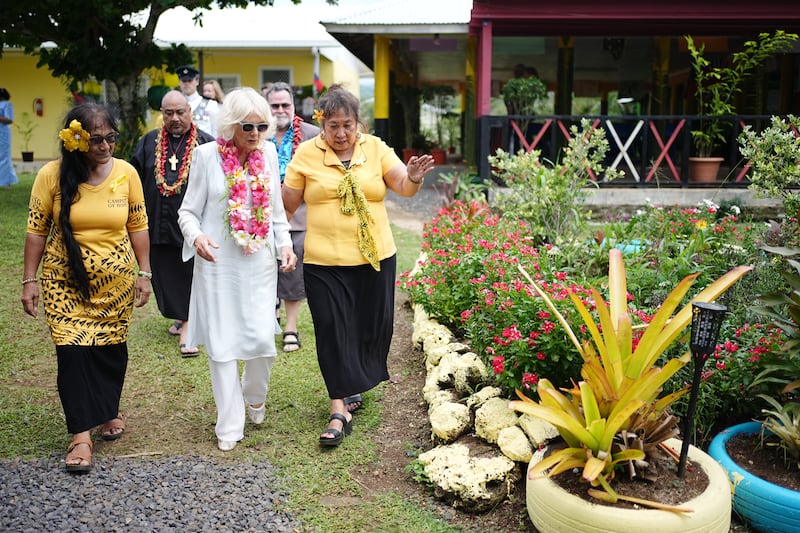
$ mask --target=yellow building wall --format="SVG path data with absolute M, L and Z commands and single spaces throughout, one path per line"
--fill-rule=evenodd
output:
M 23 112 L 27 112 L 37 126 L 31 139 L 30 148 L 36 160 L 50 160 L 60 156 L 60 150 L 57 136 L 65 117 L 71 106 L 72 99 L 71 94 L 66 88 L 66 84 L 51 75 L 47 68 L 36 68 L 37 58 L 15 50 L 4 50 L 0 63 L 0 84 L 9 91 L 15 114 L 15 123 L 21 120 Z M 12 123 L 12 159 L 20 159 L 24 148 L 21 136 Z M 34 115 L 34 102 L 35 98 L 41 98 L 43 113 L 41 117 Z
M 240 75 L 240 84 L 257 90 L 261 87 L 260 70 L 266 68 L 289 68 L 292 72 L 292 84 L 297 86 L 310 85 L 313 81 L 314 56 L 309 48 L 308 50 L 299 51 L 227 50 L 208 50 L 203 52 L 203 72 L 209 75 Z M 343 64 L 333 62 L 321 55 L 319 65 L 319 77 L 327 87 L 335 82 L 346 82 L 351 90 L 358 94 L 358 72 Z

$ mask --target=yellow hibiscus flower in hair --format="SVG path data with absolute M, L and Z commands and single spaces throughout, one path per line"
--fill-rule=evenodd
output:
M 76 149 L 86 153 L 89 149 L 89 142 L 90 134 L 83 129 L 81 123 L 77 120 L 73 119 L 70 123 L 69 128 L 62 129 L 59 134 L 59 138 L 63 141 L 66 149 L 71 152 L 75 151 Z
M 324 118 L 324 113 L 323 111 L 319 109 L 315 109 L 312 117 L 318 124 L 322 124 L 321 123 Z

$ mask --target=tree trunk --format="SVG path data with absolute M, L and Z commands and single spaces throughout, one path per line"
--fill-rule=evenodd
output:
M 109 82 L 117 93 L 115 99 L 109 99 L 119 119 L 121 135 L 115 150 L 115 156 L 127 160 L 134 151 L 136 144 L 143 133 L 145 123 L 144 119 L 146 111 L 146 99 L 141 90 L 141 78 L 137 75 L 125 75 Z

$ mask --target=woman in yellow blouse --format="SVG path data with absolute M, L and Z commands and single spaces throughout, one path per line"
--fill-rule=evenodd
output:
M 22 300 L 24 311 L 34 318 L 38 315 L 39 292 L 37 273 L 41 262 L 41 292 L 45 315 L 56 348 L 57 362 L 57 383 L 69 433 L 73 435 L 65 461 L 65 470 L 76 473 L 88 472 L 92 467 L 92 428 L 101 424 L 100 438 L 113 441 L 123 435 L 126 426 L 119 416 L 119 404 L 128 360 L 127 335 L 133 307 L 146 305 L 150 294 L 149 236 L 142 187 L 138 174 L 130 164 L 112 156 L 119 133 L 115 121 L 107 108 L 96 104 L 83 104 L 72 109 L 67 115 L 64 128 L 60 133 L 62 157 L 45 165 L 38 173 L 31 192 L 25 245 Z
M 307 298 L 315 329 L 318 362 L 330 397 L 329 425 L 319 437 L 320 446 L 337 446 L 352 429 L 352 415 L 346 408 L 344 399 L 368 390 L 389 377 L 386 363 L 393 330 L 396 250 L 384 202 L 387 187 L 402 196 L 410 197 L 418 192 L 426 174 L 434 168 L 431 155 L 412 157 L 406 166 L 380 138 L 359 132 L 359 99 L 340 86 L 334 84 L 319 101 L 317 115 L 322 131 L 319 135 L 301 144 L 287 167 L 283 190 L 284 205 L 288 213 L 293 213 L 303 199 L 307 206 L 307 231 L 304 246 L 304 276 Z

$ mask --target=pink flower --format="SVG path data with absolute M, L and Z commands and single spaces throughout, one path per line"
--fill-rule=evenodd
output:
M 503 330 L 502 335 L 511 341 L 519 340 L 523 338 L 520 332 L 517 328 L 516 324 L 513 324 L 512 326 Z
M 492 358 L 492 367 L 495 374 L 501 374 L 504 370 L 504 357 L 499 355 Z
M 539 379 L 537 375 L 532 373 L 524 373 L 522 379 L 522 385 L 525 390 L 530 390 L 532 386 L 537 384 Z
M 229 188 L 226 216 L 231 234 L 247 256 L 262 249 L 268 239 L 271 215 L 269 187 L 269 175 L 266 171 L 263 156 L 259 149 L 249 153 L 244 168 L 239 162 L 237 149 L 231 141 L 225 141 L 221 138 L 217 140 L 222 161 L 222 166 Z M 250 178 L 248 188 L 248 175 Z

